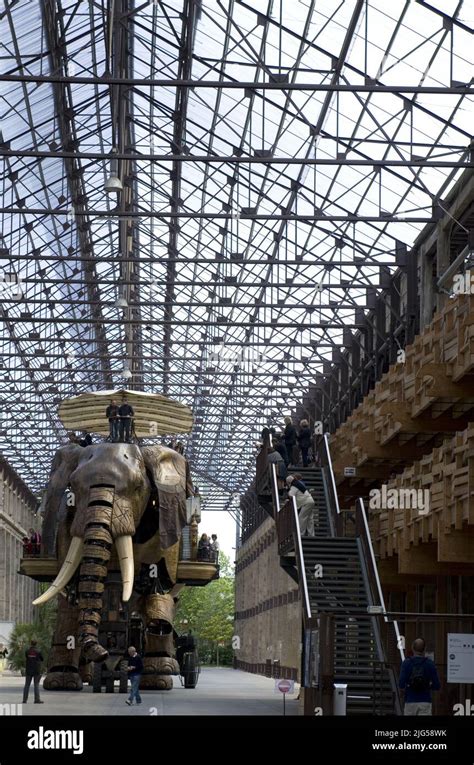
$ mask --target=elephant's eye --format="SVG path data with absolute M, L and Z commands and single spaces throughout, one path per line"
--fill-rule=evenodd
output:
M 125 459 L 128 459 L 128 455 L 126 454 L 124 454 Z

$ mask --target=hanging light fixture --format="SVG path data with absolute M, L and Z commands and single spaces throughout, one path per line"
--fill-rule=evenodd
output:
M 112 156 L 110 163 L 110 173 L 105 182 L 104 187 L 104 191 L 108 194 L 120 193 L 123 189 L 123 185 L 119 177 L 118 172 L 118 161 L 116 157 Z M 114 152 L 115 155 L 115 149 Z
M 115 305 L 115 307 L 120 308 L 127 308 L 128 306 L 127 300 L 122 296 L 121 296 L 116 300 Z
M 125 379 L 129 379 L 133 376 L 132 373 L 128 367 L 124 367 L 124 368 L 122 371 L 122 377 Z

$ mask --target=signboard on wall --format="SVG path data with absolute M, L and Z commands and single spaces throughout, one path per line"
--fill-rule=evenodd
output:
M 447 657 L 448 683 L 474 683 L 474 634 L 452 633 L 448 633 L 447 638 Z

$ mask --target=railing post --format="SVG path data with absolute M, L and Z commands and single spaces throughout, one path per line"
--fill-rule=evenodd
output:
M 324 646 L 324 650 L 320 653 L 320 680 L 319 684 L 320 698 L 320 704 L 324 716 L 333 715 L 334 695 L 334 643 L 335 639 L 334 622 L 334 618 L 333 614 L 320 614 L 319 618 L 320 622 L 320 645 Z

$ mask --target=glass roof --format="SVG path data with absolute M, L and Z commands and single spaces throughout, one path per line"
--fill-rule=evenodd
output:
M 56 411 L 60 400 L 88 389 L 133 388 L 164 393 L 191 406 L 197 419 L 192 435 L 184 438 L 196 481 L 207 488 L 208 507 L 235 509 L 235 494 L 245 489 L 252 477 L 253 443 L 264 425 L 290 412 L 342 339 L 343 326 L 355 326 L 355 308 L 366 305 L 366 287 L 379 285 L 380 264 L 394 271 L 396 243 L 410 246 L 467 165 L 472 129 L 472 4 L 465 2 L 258 0 L 170 0 L 162 2 L 43 0 L 5 2 L 1 22 L 0 130 L 2 173 L 0 276 L 2 439 L 6 458 L 34 491 L 44 484 L 54 451 L 66 437 Z M 116 169 L 124 189 L 118 194 L 105 194 L 104 182 Z

